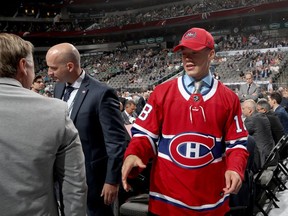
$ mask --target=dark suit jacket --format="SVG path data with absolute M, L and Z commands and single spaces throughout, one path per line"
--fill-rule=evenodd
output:
M 275 109 L 275 114 L 279 117 L 280 121 L 283 126 L 285 134 L 288 134 L 288 114 L 285 109 L 285 108 L 280 105 Z
M 143 96 L 139 98 L 137 105 L 136 111 L 137 115 L 140 115 L 141 112 L 146 103 L 146 101 Z
M 104 183 L 116 184 L 121 182 L 121 169 L 123 157 L 126 145 L 125 136 L 125 131 L 119 107 L 119 100 L 114 89 L 111 88 L 86 74 L 75 97 L 75 101 L 71 115 L 71 118 L 79 132 L 80 137 L 85 157 L 86 172 L 86 176 L 88 188 L 88 192 L 87 203 L 88 209 L 94 209 L 99 203 L 103 203 L 103 198 L 99 199 Z M 54 92 L 54 97 L 61 99 L 65 88 L 65 83 L 57 83 Z
M 253 190 L 253 175 L 254 157 L 254 151 L 256 144 L 255 140 L 254 139 L 251 135 L 248 135 L 247 144 L 247 149 L 249 153 L 248 161 L 247 162 L 247 166 L 245 170 L 245 175 L 244 180 L 240 189 L 238 193 L 236 194 L 230 194 L 230 205 L 231 207 L 244 206 L 249 206 L 251 203 L 252 194 L 254 193 L 250 192 Z
M 284 108 L 286 111 L 287 113 L 288 111 L 288 98 L 284 97 L 282 97 L 282 100 L 280 104 L 283 108 L 284 106 Z
M 265 113 L 269 120 L 271 127 L 272 134 L 275 144 L 280 140 L 285 133 L 284 134 L 284 129 L 280 121 L 280 120 L 277 115 L 272 111 L 268 111 L 270 112 Z
M 126 104 L 127 99 L 123 97 L 118 97 L 120 102 L 122 103 L 123 107 L 123 109 L 119 111 L 122 111 L 120 112 L 124 111 L 125 107 L 125 102 Z
M 268 118 L 265 114 L 261 113 L 253 113 L 252 115 L 246 118 L 244 122 L 245 126 L 246 127 L 248 132 L 254 139 L 256 143 L 256 145 L 254 151 L 254 161 L 253 172 L 255 173 L 264 165 L 265 161 L 275 144 L 273 138 L 270 123 Z

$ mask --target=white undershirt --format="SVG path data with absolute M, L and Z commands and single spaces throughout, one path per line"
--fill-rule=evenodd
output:
M 70 117 L 72 111 L 75 100 L 75 97 L 81 85 L 83 78 L 84 80 L 85 74 L 85 72 L 84 69 L 79 77 L 71 86 L 75 88 L 74 89 L 71 93 L 69 99 L 67 101 L 68 108 L 69 114 Z

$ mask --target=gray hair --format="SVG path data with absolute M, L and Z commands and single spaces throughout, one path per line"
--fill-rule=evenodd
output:
M 22 38 L 14 34 L 4 33 L 0 33 L 0 77 L 14 78 L 16 77 L 18 64 L 21 59 L 33 54 L 34 50 L 34 47 L 32 43 L 28 41 L 23 40 Z
M 258 105 L 262 108 L 266 110 L 266 112 L 267 112 L 271 110 L 271 106 L 270 105 L 266 99 L 260 99 L 259 101 L 258 99 L 257 105 Z

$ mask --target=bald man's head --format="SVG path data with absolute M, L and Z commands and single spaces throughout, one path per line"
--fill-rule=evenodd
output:
M 80 54 L 76 47 L 73 45 L 69 43 L 62 43 L 53 46 L 49 49 L 46 56 L 49 55 L 54 55 L 58 61 L 60 61 L 63 63 L 73 62 L 75 64 L 80 65 Z
M 48 75 L 56 81 L 71 83 L 75 82 L 80 75 L 82 71 L 80 60 L 80 54 L 76 47 L 69 43 L 61 43 L 51 47 L 47 52 L 46 57 L 46 61 L 48 68 Z

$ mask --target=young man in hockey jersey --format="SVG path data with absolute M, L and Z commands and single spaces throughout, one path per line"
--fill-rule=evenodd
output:
M 182 60 L 185 71 L 185 75 L 157 86 L 133 126 L 132 131 L 133 136 L 125 153 L 125 158 L 122 170 L 122 180 L 124 189 L 128 191 L 131 187 L 127 182 L 127 178 L 133 178 L 146 167 L 148 161 L 153 158 L 150 182 L 149 203 L 149 211 L 151 215 L 176 216 L 184 216 L 189 215 L 194 216 L 222 216 L 229 211 L 229 194 L 238 192 L 241 186 L 248 155 L 246 147 L 247 139 L 247 132 L 241 119 L 241 108 L 239 100 L 235 93 L 213 77 L 209 71 L 209 65 L 215 54 L 214 45 L 214 40 L 211 34 L 202 28 L 192 28 L 184 34 L 180 43 L 173 51 L 182 51 Z M 202 82 L 199 88 L 195 86 L 198 81 Z

